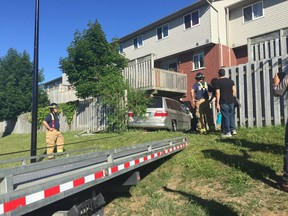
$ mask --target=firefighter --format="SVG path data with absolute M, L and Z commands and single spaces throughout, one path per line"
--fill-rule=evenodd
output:
M 208 124 L 210 132 L 215 130 L 215 125 L 213 119 L 213 114 L 212 110 L 210 106 L 208 87 L 208 83 L 204 81 L 204 74 L 200 72 L 201 73 L 197 73 L 195 78 L 197 82 L 192 86 L 191 93 L 191 100 L 192 108 L 195 109 L 195 114 L 198 121 L 196 130 L 200 133 L 203 134 L 207 133 L 208 128 L 207 130 L 206 119 Z
M 49 107 L 50 109 L 50 113 L 48 114 L 43 122 L 43 124 L 46 128 L 46 145 L 47 149 L 46 152 L 48 155 L 48 159 L 54 159 L 55 157 L 56 156 L 52 155 L 54 150 L 55 144 L 57 147 L 57 153 L 59 153 L 63 152 L 64 138 L 60 131 L 60 124 L 59 119 L 57 113 L 59 107 L 58 106 L 56 103 L 51 103 Z

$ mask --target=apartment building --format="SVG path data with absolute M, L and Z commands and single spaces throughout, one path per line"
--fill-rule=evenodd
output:
M 123 73 L 133 87 L 145 90 L 150 94 L 167 96 L 186 101 L 190 100 L 190 89 L 195 81 L 194 77 L 199 72 L 203 72 L 208 82 L 217 75 L 217 71 L 222 67 L 230 67 L 249 62 L 266 59 L 287 54 L 288 46 L 288 0 L 200 0 L 192 4 L 121 38 L 119 52 L 130 60 L 129 64 Z M 77 99 L 74 90 L 67 80 L 67 76 L 63 72 L 62 83 L 57 79 L 45 84 L 50 99 L 60 103 Z M 55 89 L 55 81 L 59 87 Z
M 68 78 L 66 74 L 62 72 L 62 76 L 53 80 L 44 83 L 44 88 L 47 93 L 49 101 L 52 103 L 52 102 L 59 103 L 65 103 L 71 101 L 79 100 L 76 95 L 76 92 L 73 87 L 68 81 Z
M 287 52 L 288 15 L 287 11 L 288 7 L 288 1 L 286 0 L 213 0 L 200 0 L 174 13 L 125 36 L 120 39 L 120 43 L 119 52 L 126 56 L 130 61 L 128 68 L 123 75 L 136 87 L 144 89 L 153 94 L 161 94 L 177 98 L 183 98 L 184 101 L 190 101 L 190 90 L 195 81 L 195 76 L 198 72 L 202 72 L 205 76 L 208 82 L 217 75 L 218 70 L 222 67 L 229 67 L 253 61 L 281 55 Z M 164 84 L 171 82 L 170 87 Z M 145 75 L 151 73 L 151 77 Z M 143 85 L 143 80 L 147 83 Z
M 287 54 L 288 28 L 288 15 L 287 11 L 288 7 L 288 0 L 265 0 L 257 1 L 240 1 L 234 4 L 230 5 L 226 8 L 227 24 L 228 46 L 231 47 L 235 56 L 236 62 L 231 62 L 231 64 L 238 64 L 245 63 L 248 61 L 255 61 Z

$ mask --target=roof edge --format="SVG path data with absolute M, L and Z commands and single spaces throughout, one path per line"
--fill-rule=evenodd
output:
M 142 34 L 143 33 L 150 29 L 155 28 L 160 25 L 166 23 L 171 20 L 179 16 L 181 16 L 181 14 L 184 14 L 189 12 L 194 9 L 198 8 L 207 4 L 208 4 L 206 0 L 199 0 L 194 3 L 171 14 L 152 23 L 145 26 L 119 39 L 119 41 L 120 43 L 124 41 Z

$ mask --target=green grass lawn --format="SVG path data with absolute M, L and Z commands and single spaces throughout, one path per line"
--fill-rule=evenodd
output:
M 288 215 L 288 194 L 277 189 L 275 184 L 282 176 L 284 138 L 285 128 L 280 127 L 270 127 L 238 130 L 238 134 L 230 139 L 221 140 L 219 134 L 202 135 L 178 132 L 159 131 L 151 132 L 134 130 L 119 134 L 115 133 L 101 133 L 90 136 L 78 136 L 72 132 L 64 134 L 66 144 L 64 148 L 68 151 L 77 149 L 94 148 L 100 150 L 116 148 L 122 146 L 132 145 L 164 139 L 171 137 L 185 136 L 188 140 L 188 147 L 167 160 L 149 174 L 137 185 L 130 189 L 131 196 L 119 197 L 108 204 L 105 208 L 105 215 L 204 215 L 249 215 L 262 215 L 266 216 L 275 215 Z M 30 135 L 11 135 L 0 139 L 1 154 L 21 150 L 30 150 Z M 45 147 L 45 134 L 41 132 L 38 136 L 38 147 Z M 30 151 L 19 153 L 17 157 L 29 157 Z M 41 154 L 46 149 L 39 149 L 36 154 Z M 1 155 L 1 160 L 13 157 Z

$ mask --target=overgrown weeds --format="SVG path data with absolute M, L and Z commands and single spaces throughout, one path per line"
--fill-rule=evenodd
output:
M 200 135 L 188 133 L 161 131 L 150 132 L 138 130 L 117 134 L 110 134 L 102 133 L 91 136 L 77 136 L 73 133 L 64 133 L 67 150 L 96 146 L 101 150 L 165 139 L 170 137 L 185 136 L 189 141 L 189 146 L 182 151 L 154 165 L 146 176 L 142 176 L 142 179 L 138 185 L 131 188 L 129 196 L 119 197 L 109 202 L 105 208 L 105 215 L 194 215 L 199 216 L 212 215 L 262 215 L 267 216 L 274 215 L 288 215 L 288 193 L 278 190 L 276 183 L 281 179 L 283 162 L 284 134 L 284 127 L 277 127 L 269 127 L 249 129 L 240 129 L 237 135 L 229 139 L 221 140 L 219 134 Z M 30 148 L 29 139 L 22 135 L 13 135 L 0 139 L 1 148 L 5 151 Z M 44 135 L 40 134 L 38 144 L 44 146 Z M 68 143 L 79 142 L 76 146 Z

